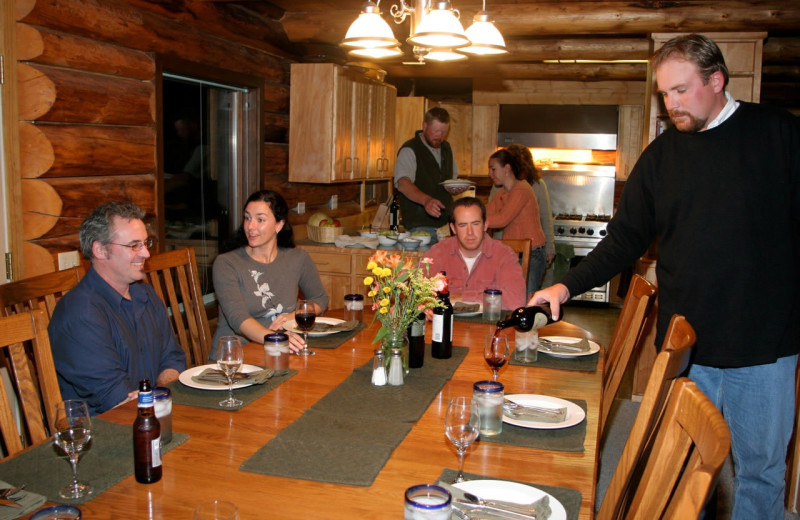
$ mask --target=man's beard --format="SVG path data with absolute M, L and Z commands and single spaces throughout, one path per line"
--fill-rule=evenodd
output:
M 687 112 L 675 111 L 670 111 L 669 115 L 672 122 L 679 131 L 686 133 L 696 133 L 703 129 L 706 125 L 708 119 L 698 119 Z M 679 116 L 684 116 L 684 118 L 688 118 L 688 123 L 684 123 L 678 124 L 675 118 Z

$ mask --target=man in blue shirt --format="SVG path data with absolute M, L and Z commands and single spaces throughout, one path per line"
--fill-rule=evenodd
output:
M 186 368 L 185 355 L 176 340 L 163 303 L 149 284 L 139 282 L 145 278 L 144 267 L 152 242 L 143 221 L 145 213 L 136 204 L 125 202 L 108 202 L 94 209 L 82 224 L 79 233 L 83 256 L 93 264 L 80 283 L 63 297 L 56 306 L 48 329 L 61 392 L 64 399 L 84 399 L 94 416 L 136 397 L 139 380 L 149 379 L 160 387 L 177 379 L 180 372 Z

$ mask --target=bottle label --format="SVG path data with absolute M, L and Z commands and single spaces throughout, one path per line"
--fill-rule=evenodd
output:
M 411 336 L 425 336 L 425 328 L 426 320 L 417 320 L 411 323 Z
M 152 465 L 152 467 L 157 467 L 161 466 L 161 441 L 159 436 L 151 441 Z
M 154 397 L 152 392 L 139 392 L 138 397 L 138 407 L 143 408 L 154 407 Z
M 432 320 L 432 341 L 437 342 L 442 342 L 443 340 L 444 316 L 439 314 L 434 314 Z

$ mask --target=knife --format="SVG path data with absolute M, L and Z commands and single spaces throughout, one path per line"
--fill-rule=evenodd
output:
M 12 500 L 6 499 L 0 499 L 0 506 L 6 506 L 20 508 L 23 506 Z

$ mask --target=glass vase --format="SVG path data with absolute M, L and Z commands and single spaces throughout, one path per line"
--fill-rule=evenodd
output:
M 397 348 L 402 351 L 403 370 L 404 376 L 408 376 L 410 371 L 408 362 L 409 352 L 409 345 L 406 330 L 392 330 L 381 341 L 381 348 L 383 349 L 385 356 L 387 368 L 391 357 L 391 353 L 392 349 Z

